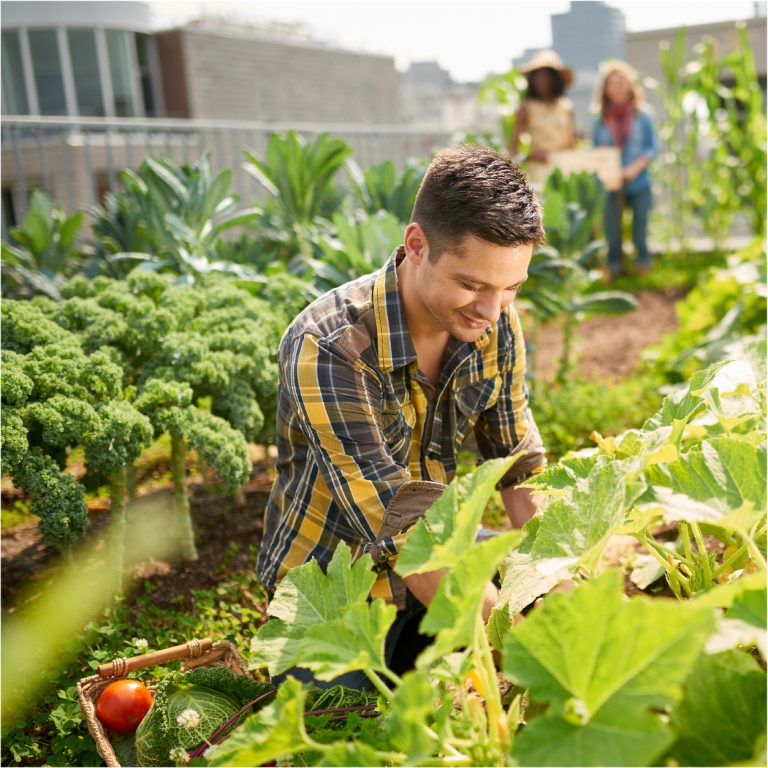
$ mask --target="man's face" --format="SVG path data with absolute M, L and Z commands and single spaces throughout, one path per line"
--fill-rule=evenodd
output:
M 444 252 L 436 259 L 423 255 L 417 265 L 415 286 L 417 295 L 434 330 L 443 330 L 461 341 L 472 342 L 480 338 L 490 325 L 495 325 L 504 309 L 513 302 L 520 286 L 527 278 L 527 272 L 533 250 L 531 245 L 500 246 L 479 239 L 472 235 L 465 235 L 459 249 Z

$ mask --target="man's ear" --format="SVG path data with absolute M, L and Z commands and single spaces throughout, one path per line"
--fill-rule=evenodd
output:
M 429 253 L 428 245 L 425 234 L 421 226 L 417 223 L 410 223 L 407 227 L 405 232 L 404 245 L 405 253 L 410 260 L 417 264 L 427 257 Z

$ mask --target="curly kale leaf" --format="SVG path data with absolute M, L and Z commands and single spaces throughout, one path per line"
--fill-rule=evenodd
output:
M 248 675 L 239 675 L 224 667 L 197 667 L 185 673 L 184 678 L 186 683 L 208 688 L 226 694 L 235 700 L 242 707 L 265 693 L 275 689 L 271 683 L 256 680 Z
M 68 331 L 58 325 L 38 306 L 28 301 L 19 301 L 6 299 L 2 303 L 2 341 L 4 349 L 25 354 L 39 346 L 44 345 L 77 346 L 77 341 Z
M 34 382 L 24 371 L 23 363 L 24 359 L 22 355 L 14 352 L 3 350 L 0 354 L 2 365 L 0 372 L 0 390 L 2 394 L 2 405 L 20 405 L 28 399 L 34 388 Z
M 46 400 L 30 403 L 20 408 L 20 414 L 34 444 L 45 444 L 52 447 L 76 446 L 86 440 L 99 427 L 99 419 L 94 408 L 82 399 L 57 394 Z
M 27 436 L 27 431 L 18 409 L 8 406 L 4 406 L 0 411 L 0 420 L 1 424 L 0 435 L 0 459 L 2 463 L 2 475 L 12 471 L 25 456 L 29 447 Z
M 247 440 L 251 441 L 255 439 L 264 425 L 264 416 L 258 402 L 254 397 L 252 389 L 244 382 L 236 379 L 228 389 L 214 396 L 212 402 L 212 413 L 224 418 L 244 435 Z
M 79 336 L 82 346 L 87 351 L 94 351 L 103 346 L 123 347 L 128 333 L 128 326 L 124 318 L 118 313 L 104 307 L 100 306 L 96 298 L 81 298 L 75 297 L 59 303 L 57 310 L 52 314 L 52 318 L 63 327 Z
M 179 422 L 179 411 L 191 405 L 193 393 L 189 383 L 157 379 L 150 379 L 144 383 L 134 402 L 136 409 L 142 413 L 148 416 L 154 427 L 156 436 L 163 433 Z
M 44 540 L 61 548 L 72 546 L 88 529 L 88 518 L 83 489 L 72 476 L 61 472 L 53 459 L 37 448 L 32 448 L 12 470 L 11 475 L 14 485 L 21 488 L 33 497 L 31 512 L 40 517 L 39 530 Z
M 126 401 L 109 401 L 98 408 L 98 426 L 84 438 L 87 465 L 107 473 L 113 473 L 134 462 L 139 456 L 144 448 L 152 444 L 153 429 L 149 418 L 141 413 L 131 404 Z
M 249 478 L 252 467 L 248 451 L 248 446 L 242 434 L 231 426 L 223 419 L 211 413 L 194 408 L 189 408 L 178 412 L 178 421 L 171 429 L 172 433 L 181 434 L 186 437 L 190 447 L 201 455 L 209 466 L 212 467 L 226 488 L 237 488 Z

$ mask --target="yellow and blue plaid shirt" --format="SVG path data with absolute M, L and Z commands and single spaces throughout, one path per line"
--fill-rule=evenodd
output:
M 510 306 L 495 325 L 473 344 L 450 339 L 437 388 L 419 371 L 398 288 L 396 267 L 404 253 L 401 246 L 381 270 L 332 290 L 306 308 L 287 329 L 280 346 L 277 428 L 277 476 L 265 514 L 264 537 L 258 560 L 258 572 L 263 584 L 272 590 L 289 569 L 315 558 L 324 569 L 340 540 L 349 543 L 354 557 L 369 551 L 380 574 L 371 593 L 403 607 L 405 590 L 392 568 L 409 528 L 433 504 L 455 473 L 458 450 L 472 429 L 484 460 L 524 452 L 501 485 L 518 481 L 544 468 L 544 450 L 530 412 L 524 381 L 525 359 L 523 338 L 517 312 Z

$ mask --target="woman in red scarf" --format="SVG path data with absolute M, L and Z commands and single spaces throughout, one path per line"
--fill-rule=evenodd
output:
M 610 192 L 607 197 L 605 212 L 605 226 L 608 245 L 607 268 L 609 280 L 613 280 L 623 270 L 621 221 L 623 208 L 628 205 L 632 212 L 632 236 L 636 251 L 636 267 L 639 274 L 646 274 L 650 267 L 651 257 L 647 242 L 648 219 L 652 203 L 651 180 L 648 166 L 658 149 L 656 135 L 651 115 L 644 103 L 643 94 L 635 72 L 623 62 L 611 61 L 604 66 L 602 78 L 597 91 L 599 114 L 593 129 L 593 146 L 617 146 L 621 151 L 623 187 L 620 191 Z

